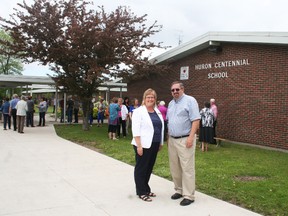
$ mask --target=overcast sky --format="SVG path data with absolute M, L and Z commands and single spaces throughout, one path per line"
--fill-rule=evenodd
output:
M 154 0 L 90 0 L 94 2 L 95 9 L 97 5 L 103 5 L 106 12 L 110 12 L 118 6 L 129 6 L 134 13 L 138 16 L 146 14 L 148 15 L 147 25 L 153 23 L 156 19 L 159 24 L 163 25 L 163 30 L 151 39 L 155 42 L 163 42 L 163 45 L 175 47 L 180 43 L 189 41 L 210 31 L 243 31 L 288 32 L 288 15 L 287 11 L 288 5 L 288 0 L 243 0 L 239 1 L 233 0 L 178 0 L 174 1 Z M 0 15 L 7 18 L 13 12 L 13 8 L 19 8 L 15 5 L 23 0 L 1 0 Z M 47 68 L 38 66 L 38 64 L 32 64 L 30 65 L 25 65 L 25 69 L 22 75 L 39 75 L 52 74 Z M 164 52 L 165 50 L 152 52 L 152 58 Z M 26 0 L 29 5 L 34 0 Z

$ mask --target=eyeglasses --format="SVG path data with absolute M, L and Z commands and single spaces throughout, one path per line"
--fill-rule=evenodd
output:
M 171 92 L 175 92 L 176 91 L 177 92 L 181 90 L 178 88 L 175 89 L 171 89 Z
M 156 97 L 150 96 L 152 97 L 148 96 L 147 95 L 146 99 L 154 99 Z

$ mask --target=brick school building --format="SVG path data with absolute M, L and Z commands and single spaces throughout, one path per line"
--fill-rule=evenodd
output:
M 182 81 L 185 87 L 185 93 L 195 97 L 199 104 L 199 110 L 204 107 L 204 102 L 209 101 L 211 97 L 216 99 L 216 103 L 219 112 L 217 130 L 217 137 L 223 138 L 233 141 L 288 150 L 288 33 L 274 32 L 210 32 L 195 39 L 170 50 L 154 58 L 157 64 L 166 64 L 172 67 L 173 71 L 168 74 L 151 74 L 150 77 L 135 81 L 131 81 L 127 85 L 129 99 L 138 98 L 141 103 L 143 93 L 147 88 L 151 88 L 155 89 L 158 95 L 158 100 L 164 100 L 167 106 L 172 97 L 170 91 L 170 84 L 174 81 L 178 80 Z

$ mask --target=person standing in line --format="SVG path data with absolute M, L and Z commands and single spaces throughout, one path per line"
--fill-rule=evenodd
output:
M 129 116 L 132 122 L 132 118 L 133 112 L 134 110 L 139 107 L 139 102 L 137 98 L 134 98 L 132 102 L 132 105 L 130 105 L 129 110 Z
M 204 150 L 208 151 L 208 144 L 213 142 L 214 136 L 213 128 L 214 116 L 212 111 L 210 108 L 210 104 L 209 102 L 205 102 L 204 107 L 200 112 L 201 120 L 199 138 L 199 142 L 203 142 L 201 144 L 202 148 L 202 152 L 206 151 Z
M 121 113 L 122 103 L 123 99 L 122 98 L 118 98 L 118 104 L 120 108 L 120 110 L 118 112 L 118 117 L 117 132 L 117 138 L 120 138 L 120 134 L 122 122 L 122 117 Z
M 156 194 L 152 192 L 149 183 L 150 177 L 152 173 L 154 165 L 156 161 L 158 151 L 161 150 L 162 146 L 164 142 L 164 123 L 163 118 L 161 113 L 156 106 L 157 96 L 156 92 L 150 88 L 144 92 L 143 97 L 142 106 L 134 110 L 132 117 L 132 132 L 133 138 L 132 143 L 135 153 L 135 157 L 136 163 L 134 171 L 134 177 L 136 188 L 136 194 L 144 201 L 150 202 L 152 201 L 151 197 L 156 197 Z
M 167 106 L 166 108 L 165 103 L 164 101 L 160 101 L 158 107 L 158 108 L 161 113 L 164 120 L 164 141 L 168 140 L 167 139 L 167 117 L 166 119 L 167 113 Z
M 54 97 L 53 102 L 53 109 L 52 113 L 55 113 L 56 109 L 57 100 L 56 97 Z
M 210 102 L 211 109 L 214 115 L 213 129 L 214 137 L 216 137 L 216 129 L 217 121 L 218 113 L 218 109 L 216 105 L 215 100 L 216 99 L 212 98 L 211 97 Z M 217 143 L 215 138 L 214 140 L 213 138 L 213 142 L 212 140 L 211 144 L 215 144 Z
M 121 131 L 120 129 L 122 128 L 122 132 L 123 138 L 125 138 L 127 134 L 126 127 L 126 121 L 129 115 L 127 107 L 123 104 L 120 104 L 121 109 L 120 113 L 121 111 L 121 122 L 120 127 L 121 127 L 118 132 L 118 136 L 120 137 L 120 131 Z M 121 102 L 122 103 L 122 99 L 120 102 L 118 101 L 119 103 Z
M 4 103 L 4 101 L 1 97 L 0 99 L 0 122 L 2 122 L 2 117 L 3 113 L 2 110 L 2 106 Z
M 46 102 L 46 112 L 47 114 L 50 104 L 51 101 L 47 98 L 44 98 L 44 99 Z
M 28 109 L 26 115 L 26 127 L 29 127 L 30 124 L 32 128 L 33 126 L 34 128 L 34 101 L 33 101 L 31 96 L 28 96 L 27 105 Z
M 73 111 L 74 113 L 74 123 L 78 123 L 78 116 L 80 105 L 78 97 L 76 96 L 74 100 L 74 107 Z
M 14 93 L 13 98 L 10 102 L 10 106 L 9 113 L 10 111 L 10 116 L 12 116 L 13 124 L 13 128 L 15 132 L 17 129 L 17 113 L 16 115 L 17 111 L 16 106 L 18 102 L 19 100 L 20 102 L 20 100 L 17 94 L 15 94 Z
M 61 114 L 60 119 L 60 123 L 64 123 L 64 104 L 65 106 L 64 95 L 63 97 L 59 102 L 60 110 Z
M 171 92 L 173 97 L 168 106 L 167 116 L 168 124 L 168 133 L 169 135 L 168 142 L 169 164 L 172 177 L 174 184 L 175 194 L 171 195 L 171 199 L 175 200 L 183 197 L 183 199 L 180 203 L 181 206 L 187 206 L 194 202 L 195 198 L 195 155 L 196 137 L 196 133 L 199 127 L 200 116 L 198 104 L 195 98 L 184 93 L 184 87 L 183 83 L 176 81 L 171 84 Z
M 38 105 L 39 111 L 39 122 L 38 126 L 45 126 L 45 116 L 47 109 L 47 102 L 46 102 L 44 97 L 43 96 L 40 100 L 39 107 Z
M 10 105 L 9 98 L 7 97 L 1 107 L 2 109 L 3 116 L 4 120 L 4 125 L 3 123 L 4 129 L 5 130 L 7 130 L 7 125 L 8 123 L 8 128 L 11 129 L 11 117 L 9 111 Z
M 116 137 L 117 128 L 118 124 L 118 112 L 121 110 L 119 105 L 118 104 L 118 98 L 114 98 L 113 97 L 112 102 L 109 106 L 109 112 L 108 129 L 108 133 L 109 139 L 115 140 L 119 140 Z
M 106 107 L 104 103 L 104 99 L 101 98 L 99 102 L 97 104 L 98 111 L 97 120 L 97 127 L 103 126 L 104 119 L 104 115 Z
M 95 100 L 93 97 L 89 105 L 89 118 L 88 116 L 89 120 L 90 127 L 92 127 L 93 123 L 94 113 L 94 104 Z
M 17 112 L 16 111 L 17 119 L 17 123 L 18 133 L 24 133 L 24 126 L 26 113 L 28 109 L 27 104 L 26 100 L 25 102 L 26 97 L 23 94 L 21 97 L 21 100 L 18 101 L 15 108 L 16 108 Z
M 72 96 L 69 96 L 67 103 L 67 120 L 70 125 L 72 123 L 73 113 L 74 102 L 72 98 Z
M 125 105 L 128 111 L 128 115 L 126 119 L 126 133 L 128 136 L 129 132 L 129 127 L 130 121 L 129 110 L 130 106 L 129 99 L 128 97 L 124 97 L 124 100 L 123 105 Z

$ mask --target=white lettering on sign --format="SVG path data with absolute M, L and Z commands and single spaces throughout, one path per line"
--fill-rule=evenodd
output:
M 247 66 L 250 65 L 249 59 L 236 59 L 238 60 L 233 60 L 221 61 L 212 63 L 208 63 L 200 64 L 195 65 L 195 70 L 204 70 L 211 69 L 215 68 L 215 69 L 231 67 L 243 66 Z M 228 78 L 228 72 L 210 72 L 212 73 L 208 73 L 208 79 L 221 78 Z
M 243 59 L 241 60 L 228 61 L 218 62 L 214 63 L 214 67 L 216 68 L 229 67 L 242 66 L 249 65 L 249 63 L 248 59 Z
M 212 63 L 199 64 L 195 65 L 195 70 L 203 70 L 215 68 L 232 67 L 241 66 L 245 66 L 250 65 L 249 60 L 250 59 L 241 59 L 237 60 L 232 60 L 216 62 L 212 64 Z
M 219 78 L 228 78 L 228 73 L 226 72 L 218 72 L 214 73 L 209 73 L 208 75 L 208 79 Z
M 208 64 L 201 64 L 195 65 L 195 70 L 210 69 L 212 68 L 212 64 L 210 63 Z

